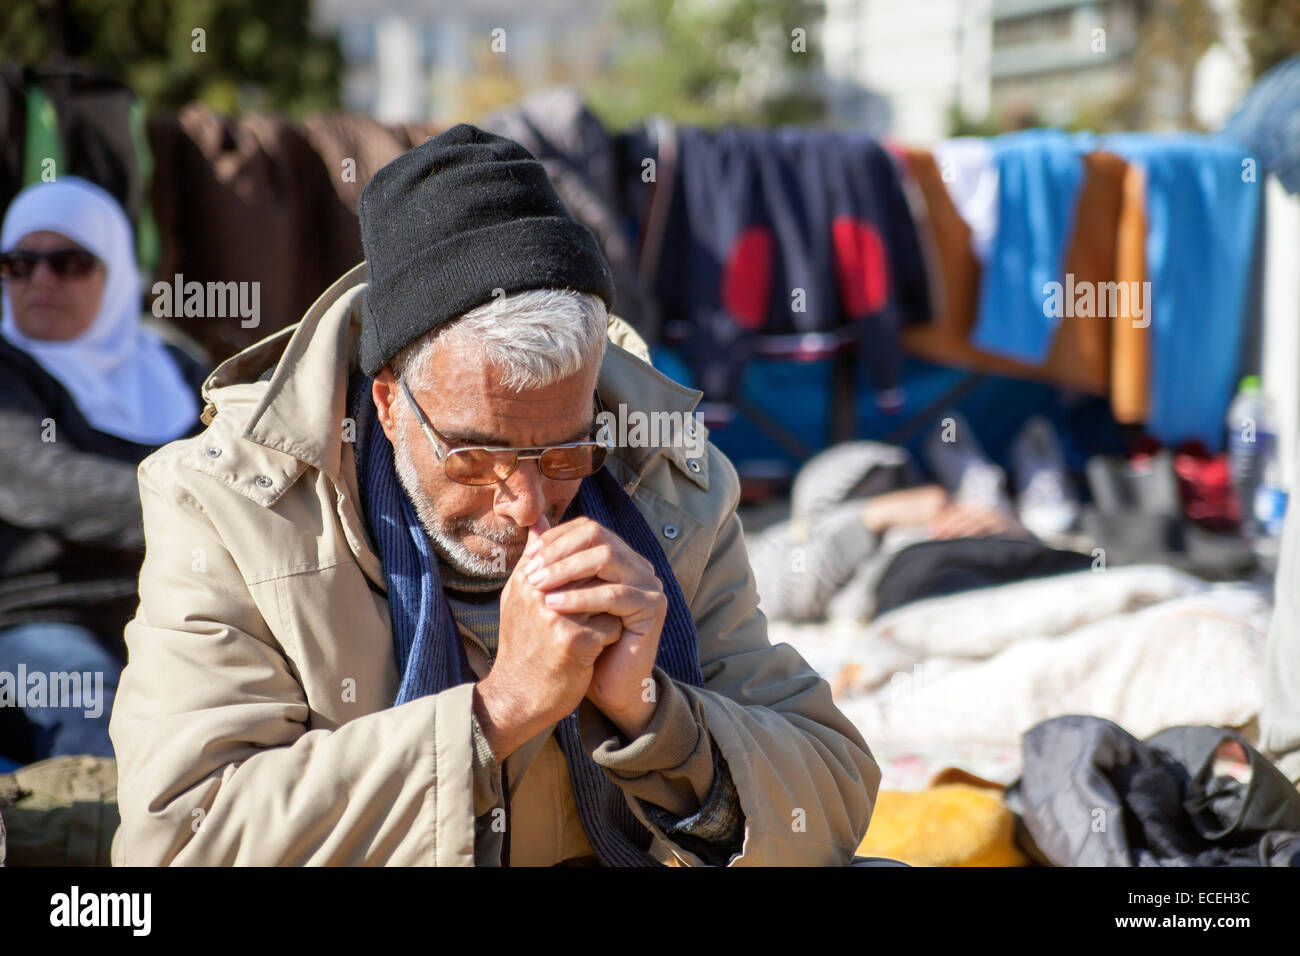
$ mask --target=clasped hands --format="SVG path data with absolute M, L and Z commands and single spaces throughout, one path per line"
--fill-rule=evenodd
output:
M 569 714 L 587 697 L 631 741 L 642 734 L 653 716 L 661 689 L 656 687 L 652 675 L 668 602 L 653 566 L 612 531 L 584 516 L 549 529 L 543 520 L 531 527 L 525 550 L 502 591 L 497 655 L 489 674 L 476 685 L 473 706 L 497 760 L 503 760 L 525 742 Z

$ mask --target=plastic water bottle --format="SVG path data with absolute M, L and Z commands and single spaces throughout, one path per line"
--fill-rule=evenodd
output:
M 1230 470 L 1242 520 L 1243 531 L 1252 536 L 1261 533 L 1261 522 L 1256 521 L 1257 493 L 1263 486 L 1264 470 L 1268 461 L 1276 457 L 1276 442 L 1268 407 L 1257 376 L 1247 376 L 1241 380 L 1238 392 L 1230 405 L 1226 421 Z

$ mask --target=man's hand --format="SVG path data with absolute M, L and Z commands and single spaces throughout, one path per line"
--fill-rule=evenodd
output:
M 564 615 L 611 615 L 621 621 L 621 632 L 616 641 L 601 650 L 586 695 L 631 741 L 642 734 L 652 718 L 662 689 L 655 686 L 652 675 L 668 601 L 652 565 L 610 530 L 584 516 L 551 529 L 529 543 L 519 563 L 533 588 L 546 593 L 545 606 Z
M 943 508 L 947 500 L 946 492 L 939 486 L 934 484 L 882 493 L 869 498 L 863 507 L 862 519 L 867 528 L 879 535 L 894 526 L 905 526 L 922 525 L 932 520 Z
M 502 591 L 497 655 L 489 674 L 475 686 L 474 710 L 496 757 L 501 761 L 542 730 L 569 715 L 582 701 L 592 682 L 595 665 L 605 647 L 619 640 L 625 624 L 617 618 L 595 611 L 568 611 L 546 605 L 547 594 L 533 586 L 525 576 L 521 558 Z M 530 544 L 535 540 L 538 528 L 530 529 Z M 569 588 L 549 592 L 563 595 Z
M 1018 532 L 1019 526 L 1014 517 L 999 509 L 956 501 L 945 506 L 929 523 L 929 531 L 936 539 L 948 539 L 966 537 L 976 537 Z

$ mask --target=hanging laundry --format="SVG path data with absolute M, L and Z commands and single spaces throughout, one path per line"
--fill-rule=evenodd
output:
M 0 129 L 5 130 L 7 135 L 0 139 L 0 205 L 6 208 L 23 185 L 27 115 L 25 84 L 22 68 L 13 66 L 0 67 Z
M 1187 134 L 1131 134 L 1107 135 L 1100 145 L 1142 168 L 1148 230 L 1145 246 L 1147 279 L 1150 283 L 1144 322 L 1150 322 L 1150 404 L 1147 429 L 1158 441 L 1171 446 L 1198 439 L 1214 452 L 1223 449 L 1222 422 L 1237 381 L 1263 181 L 1248 174 L 1255 161 L 1245 148 L 1227 139 Z
M 992 141 L 979 137 L 957 137 L 936 143 L 932 152 L 940 174 L 954 205 L 971 231 L 971 248 L 981 263 L 988 261 L 998 224 L 998 172 Z
M 174 315 L 168 320 L 202 345 L 216 362 L 297 321 L 330 282 L 357 261 L 355 250 L 342 261 L 336 257 L 331 226 L 337 201 L 332 181 L 339 173 L 326 168 L 298 127 L 279 117 L 259 115 L 226 117 L 193 103 L 174 115 L 157 115 L 150 120 L 150 141 L 158 160 L 155 196 L 159 227 L 165 242 L 157 279 L 175 284 L 177 275 L 190 282 L 240 282 L 258 290 L 259 308 L 256 318 Z
M 655 280 L 665 323 L 676 322 L 697 383 L 712 400 L 727 400 L 735 394 L 746 363 L 763 336 L 834 332 L 856 345 L 873 387 L 884 391 L 900 384 L 902 355 L 898 332 L 905 323 L 929 317 L 929 293 L 920 247 L 894 159 L 878 142 L 863 134 L 787 128 L 773 131 L 727 128 L 715 132 L 683 127 L 676 134 L 676 176 Z
M 385 125 L 368 116 L 344 113 L 329 113 L 309 116 L 301 122 L 301 132 L 329 175 L 335 196 L 320 195 L 322 227 L 321 241 L 329 247 L 322 256 L 332 262 L 358 262 L 364 258 L 356 210 L 361 191 L 374 173 L 423 139 L 409 140 L 400 129 Z
M 1072 134 L 1052 129 L 1023 131 L 998 137 L 991 141 L 998 182 L 997 225 L 982 276 L 977 321 L 971 338 L 974 345 L 990 352 L 1038 365 L 1048 356 L 1061 315 L 1048 305 L 1048 284 L 1064 282 L 1064 264 L 1073 229 L 1077 199 L 1084 177 L 1084 155 L 1091 150 L 1094 138 L 1087 134 Z
M 971 340 L 977 316 L 982 271 L 972 230 L 953 198 L 953 181 L 967 177 L 966 168 L 947 158 L 941 165 L 935 152 L 913 149 L 907 151 L 908 169 L 924 201 L 917 221 L 924 248 L 933 249 L 933 274 L 938 281 L 932 322 L 904 330 L 904 347 L 910 356 L 987 374 L 1041 380 L 1064 388 L 1103 396 L 1122 387 L 1146 395 L 1146 362 L 1119 361 L 1118 333 L 1131 327 L 1126 311 L 1101 320 L 1089 310 L 1064 310 L 1044 361 L 1024 362 L 979 348 Z M 1134 208 L 1140 212 L 1140 199 L 1131 203 L 1124 188 L 1131 167 L 1120 157 L 1096 150 L 1083 156 L 1084 171 L 1075 206 L 1075 218 L 1064 261 L 1064 275 L 1074 275 L 1075 287 L 1116 280 L 1119 251 L 1145 242 L 1145 223 L 1128 215 Z M 1140 415 L 1123 420 L 1145 421 L 1145 397 Z M 1139 264 L 1128 271 L 1142 276 L 1145 270 Z
M 38 67 L 0 66 L 0 128 L 8 132 L 0 151 L 0 210 L 4 209 L 24 186 L 57 177 L 78 176 L 105 188 L 122 206 L 135 229 L 137 257 L 144 273 L 152 271 L 159 258 L 159 240 L 151 206 L 152 154 L 146 137 L 144 105 L 132 90 L 113 77 L 73 65 Z
M 156 277 L 170 283 L 179 273 L 185 280 L 258 283 L 260 311 L 256 324 L 180 315 L 171 322 L 202 344 L 216 362 L 297 321 L 323 290 L 362 258 L 355 205 L 362 187 L 378 169 L 439 130 L 422 124 L 381 124 L 365 116 L 346 114 L 316 115 L 299 124 L 267 114 L 225 117 L 200 104 L 189 104 L 176 115 L 162 114 L 149 119 L 149 140 L 157 162 L 154 195 L 164 252 Z
M 633 241 L 627 233 L 619 189 L 615 141 L 573 88 L 560 87 L 533 92 L 511 107 L 483 118 L 477 126 L 518 142 L 542 163 L 566 208 L 595 234 L 614 273 L 615 287 L 614 312 L 632 325 L 651 347 L 658 341 L 657 305 L 637 274 Z

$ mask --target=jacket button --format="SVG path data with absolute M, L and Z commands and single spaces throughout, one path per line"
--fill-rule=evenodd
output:
M 698 461 L 694 460 L 690 460 L 688 463 L 688 469 L 693 473 L 699 473 L 701 469 Z
M 676 526 L 672 524 L 668 524 L 664 526 L 663 531 L 664 536 L 669 539 L 675 539 L 678 534 L 678 530 Z
M 271 478 L 265 475 L 257 475 L 254 480 L 255 484 L 262 488 L 269 488 L 273 482 Z
M 215 459 L 222 454 L 222 450 L 217 447 L 209 447 L 206 451 L 207 457 Z

